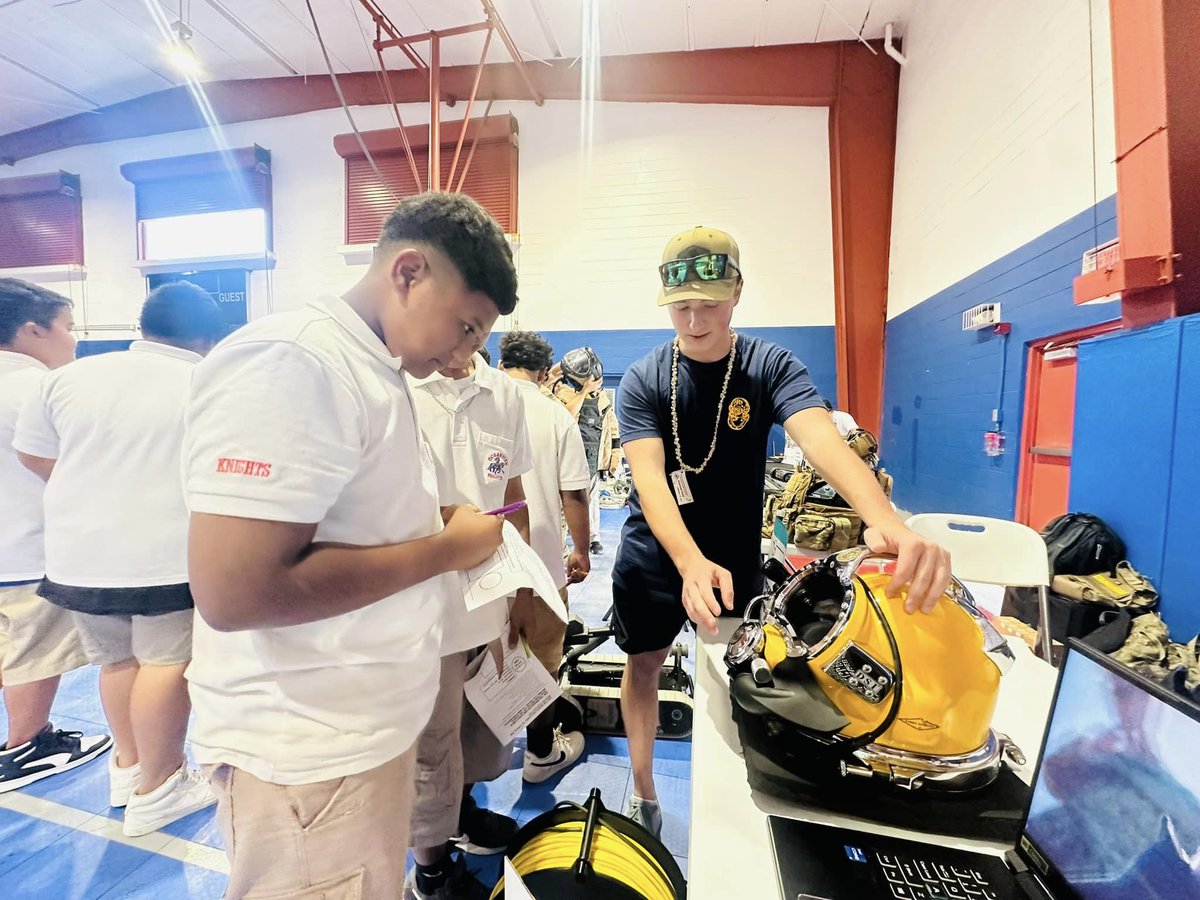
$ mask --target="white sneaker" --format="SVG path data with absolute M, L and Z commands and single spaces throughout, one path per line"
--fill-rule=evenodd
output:
M 541 783 L 573 765 L 581 756 L 585 748 L 585 738 L 579 730 L 565 733 L 555 728 L 551 750 L 547 756 L 539 757 L 526 750 L 524 754 L 523 771 L 523 780 L 532 783 Z
M 140 764 L 122 768 L 117 765 L 117 753 L 115 749 L 108 757 L 108 769 L 110 789 L 109 795 L 111 807 L 118 808 L 126 806 L 136 786 L 141 773 Z
M 663 819 L 661 808 L 657 800 L 649 800 L 631 795 L 626 811 L 625 816 L 648 831 L 657 838 L 661 838 Z
M 197 771 L 188 771 L 186 763 L 160 786 L 146 795 L 133 793 L 128 797 L 123 829 L 125 836 L 135 837 L 148 834 L 188 815 L 216 803 L 216 798 L 204 776 Z

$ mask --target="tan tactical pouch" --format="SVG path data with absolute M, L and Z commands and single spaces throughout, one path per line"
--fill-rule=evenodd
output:
M 1113 574 L 1103 573 L 1088 575 L 1057 575 L 1052 580 L 1051 589 L 1058 594 L 1078 601 L 1099 603 L 1134 609 L 1153 609 L 1158 603 L 1158 593 L 1147 579 L 1135 570 L 1127 560 L 1118 564 Z

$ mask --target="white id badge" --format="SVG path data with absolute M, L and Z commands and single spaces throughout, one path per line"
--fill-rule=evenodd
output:
M 692 503 L 694 499 L 687 481 L 686 474 L 683 470 L 678 470 L 671 473 L 669 477 L 674 494 L 678 504 L 680 506 Z

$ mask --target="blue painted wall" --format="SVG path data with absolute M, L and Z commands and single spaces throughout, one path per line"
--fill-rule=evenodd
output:
M 1200 319 L 1199 315 L 1173 320 L 1135 331 L 1115 333 L 1082 343 L 1079 351 L 1070 504 L 1073 510 L 1093 512 L 1108 521 L 1127 543 L 1129 559 L 1158 587 L 1162 600 L 1161 612 L 1175 640 L 1186 642 L 1200 631 L 1200 592 L 1197 588 L 1197 552 L 1200 548 L 1200 468 L 1194 461 L 1200 442 Z
M 1005 518 L 1014 516 L 1028 346 L 1041 339 L 1119 317 L 1118 304 L 1075 307 L 1071 288 L 1085 250 L 1116 236 L 1115 197 L 1109 197 L 888 322 L 881 449 L 884 464 L 895 478 L 894 501 L 909 512 L 957 512 Z M 1000 301 L 1004 320 L 1013 324 L 1009 337 L 998 336 L 990 329 L 962 332 L 961 314 L 974 305 Z M 983 451 L 984 432 L 993 427 L 992 410 L 998 407 L 1006 440 L 1006 454 L 990 459 Z
M 605 366 L 605 387 L 616 387 L 628 367 L 655 347 L 670 340 L 675 334 L 671 329 L 618 329 L 612 330 L 546 331 L 539 332 L 553 345 L 557 359 L 572 348 L 590 345 L 598 354 Z M 789 349 L 806 365 L 815 384 L 823 396 L 835 398 L 837 390 L 835 332 L 834 326 L 752 327 L 738 328 L 735 321 L 735 329 L 742 333 L 774 342 Z M 782 429 L 776 428 L 772 433 L 768 453 L 782 453 L 784 439 Z M 488 347 L 494 361 L 498 363 L 500 334 L 495 333 L 489 338 Z

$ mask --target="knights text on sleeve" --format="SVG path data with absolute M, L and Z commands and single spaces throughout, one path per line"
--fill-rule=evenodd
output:
M 281 342 L 250 342 L 223 349 L 220 366 L 201 364 L 195 375 L 186 421 L 183 463 L 189 510 L 194 512 L 297 523 L 319 523 L 359 468 L 363 437 L 359 432 L 361 415 L 353 390 L 301 345 Z

